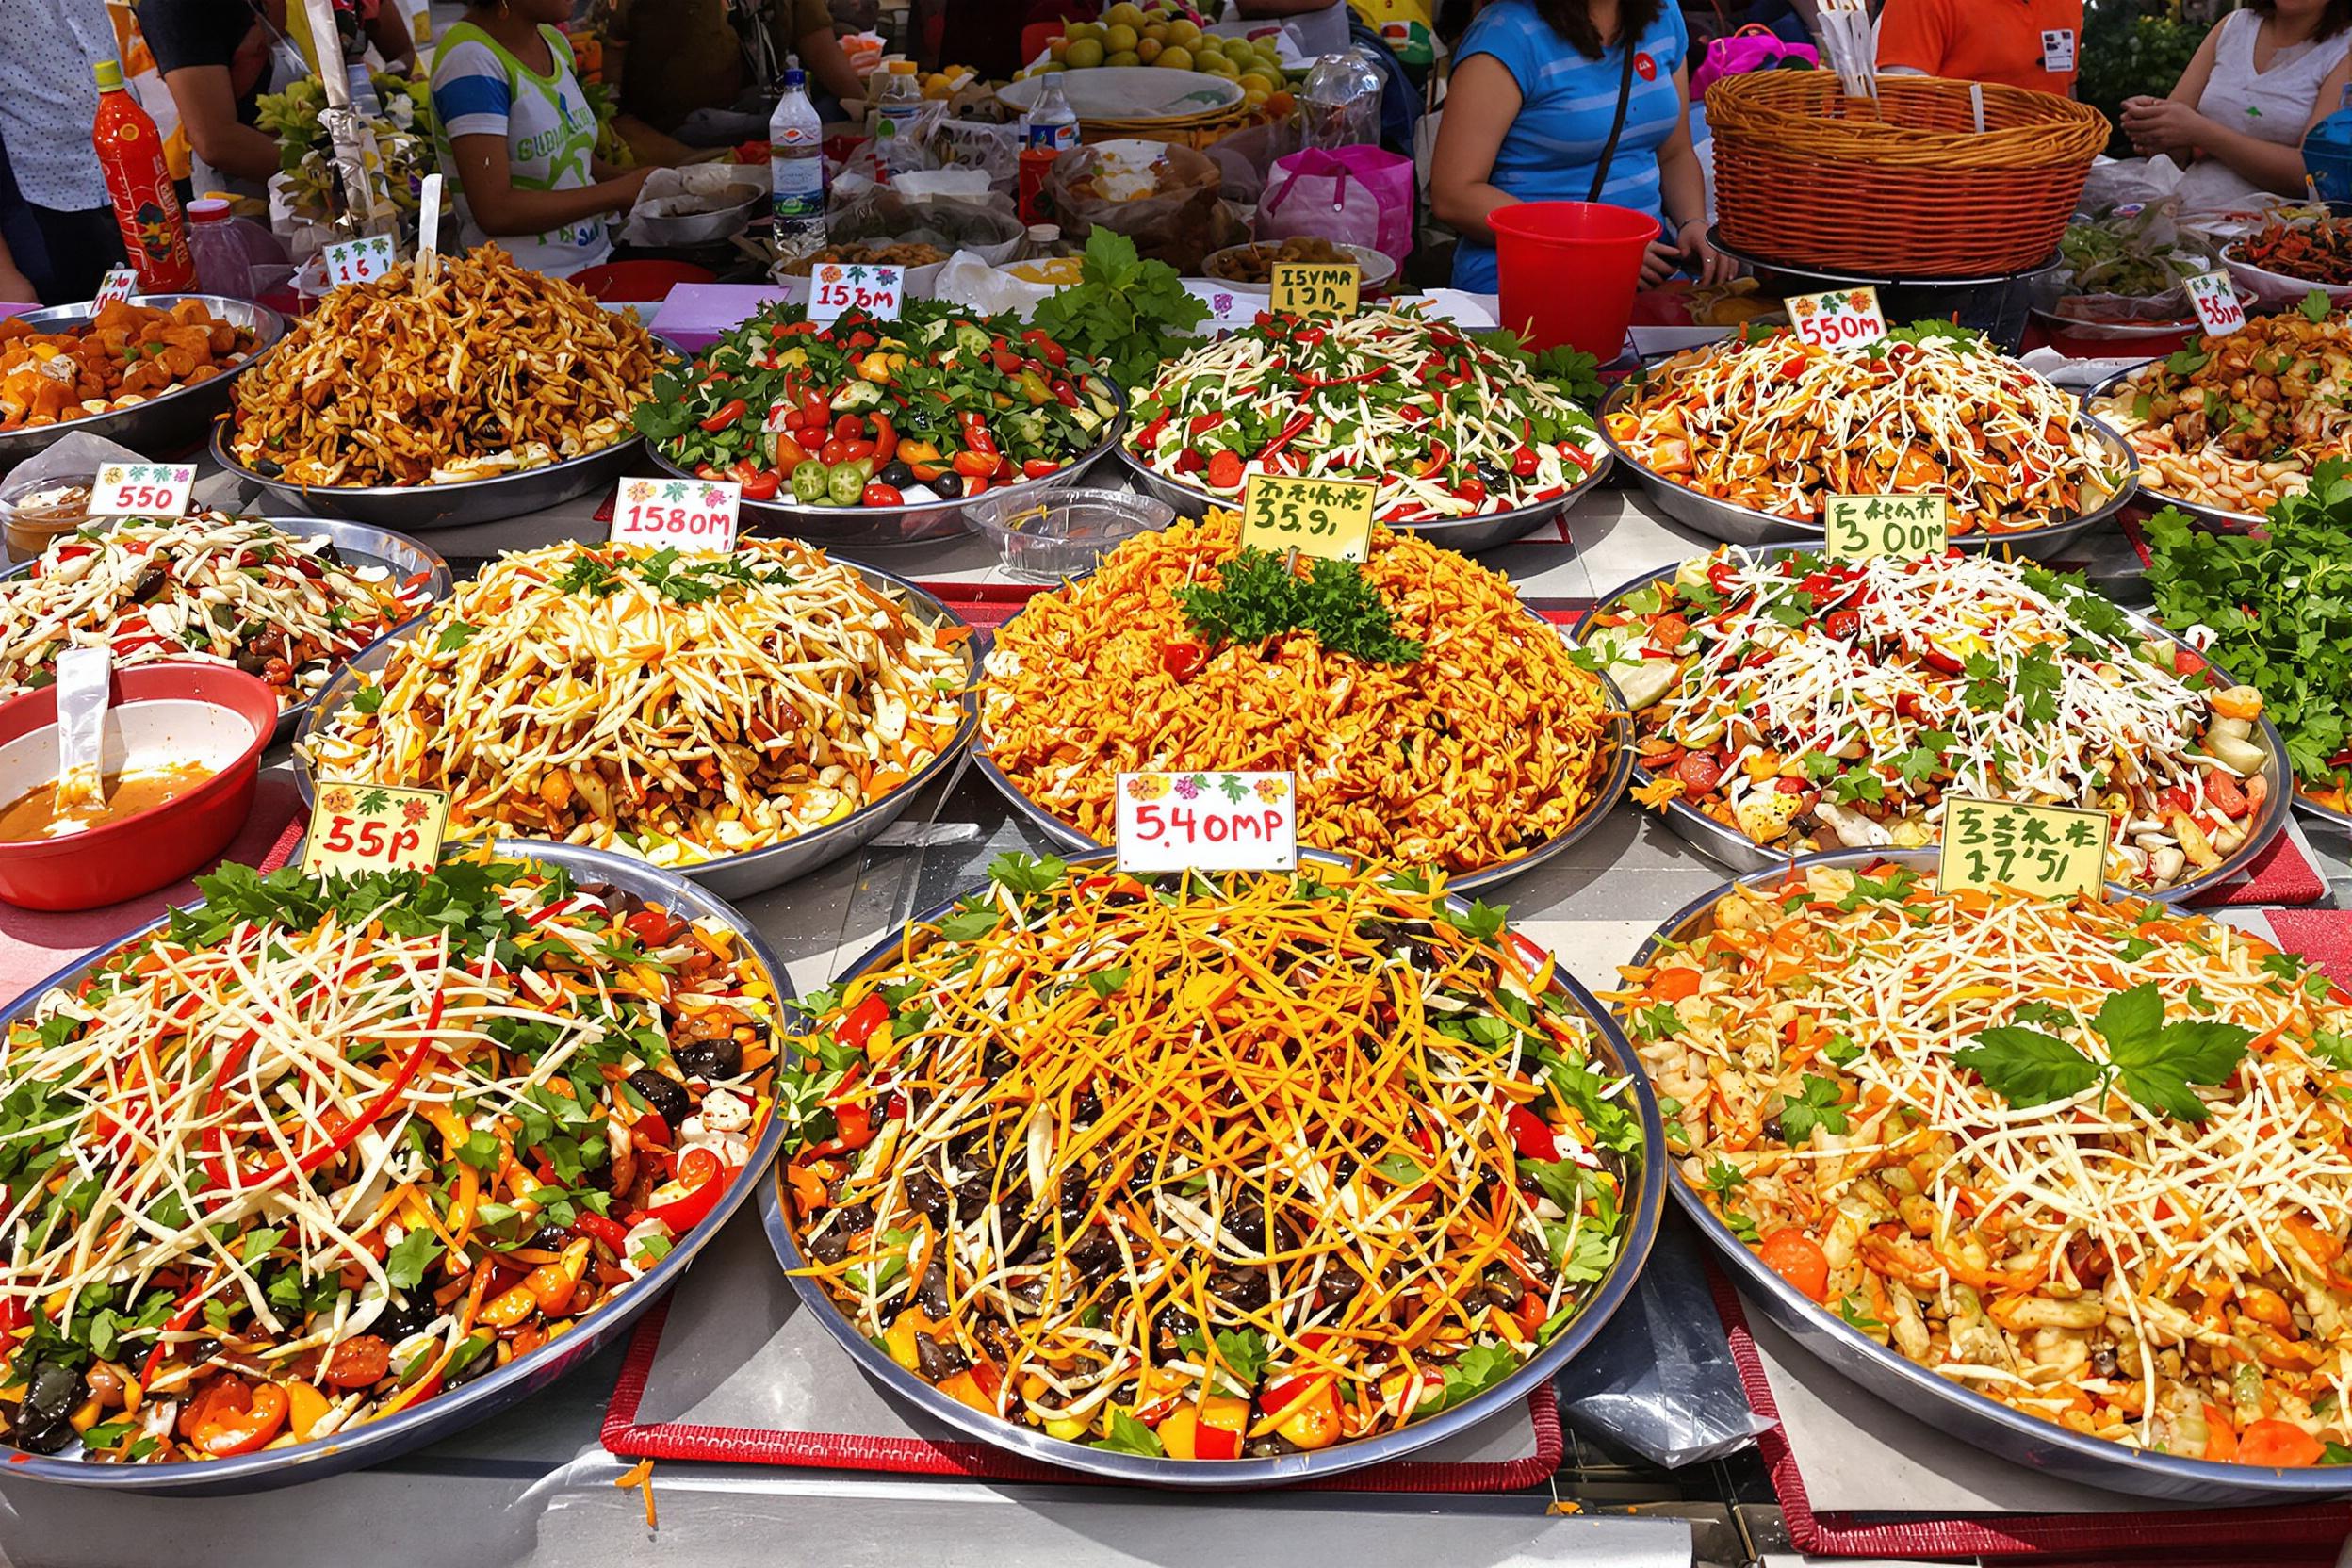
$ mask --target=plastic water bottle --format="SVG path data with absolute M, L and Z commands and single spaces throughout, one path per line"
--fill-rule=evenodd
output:
M 923 104 L 914 61 L 895 58 L 888 63 L 886 80 L 876 98 L 875 160 L 884 180 L 918 168 L 915 152 L 916 123 Z
M 811 253 L 825 244 L 825 176 L 821 121 L 805 89 L 805 74 L 794 60 L 784 73 L 783 94 L 770 122 L 772 197 L 776 243 L 788 259 Z
M 1025 149 L 1039 149 L 1058 154 L 1079 144 L 1079 122 L 1056 74 L 1045 74 L 1033 106 L 1022 116 L 1021 128 L 1022 144 Z

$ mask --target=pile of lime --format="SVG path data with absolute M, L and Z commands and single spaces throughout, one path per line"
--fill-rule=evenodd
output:
M 1119 0 L 1097 22 L 1072 22 L 1061 38 L 1053 41 L 1044 71 L 1141 66 L 1194 71 L 1235 81 L 1243 90 L 1248 106 L 1260 107 L 1284 90 L 1284 77 L 1272 36 L 1252 40 L 1208 35 L 1192 20 L 1157 6 Z

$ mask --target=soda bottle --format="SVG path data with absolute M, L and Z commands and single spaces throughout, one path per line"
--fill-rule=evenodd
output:
M 96 61 L 94 72 L 101 97 L 93 124 L 92 142 L 118 220 L 128 263 L 137 270 L 141 292 L 187 292 L 196 285 L 196 268 L 179 203 L 163 158 L 161 140 L 155 122 L 125 89 L 118 61 Z
M 822 122 L 805 90 L 805 74 L 794 60 L 784 73 L 783 94 L 770 122 L 772 198 L 776 243 L 787 259 L 809 254 L 825 244 L 825 168 L 822 141 Z
M 1041 78 L 1041 85 L 1033 106 L 1021 118 L 1021 139 L 1023 148 L 1041 149 L 1058 154 L 1079 144 L 1079 122 L 1056 74 L 1049 73 Z

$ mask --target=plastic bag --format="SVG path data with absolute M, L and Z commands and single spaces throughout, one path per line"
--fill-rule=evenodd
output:
M 618 237 L 629 243 L 650 247 L 686 247 L 723 242 L 754 220 L 770 194 L 766 169 L 718 163 L 706 163 L 655 170 L 645 182 Z
M 987 122 L 961 119 L 942 119 L 934 123 L 924 139 L 930 167 L 941 170 L 977 170 L 987 174 L 990 188 L 1011 193 L 1017 187 L 1021 134 L 1018 124 Z
M 1241 239 L 1240 226 L 1226 211 L 1219 196 L 1223 179 L 1219 167 L 1201 153 L 1186 147 L 1155 145 L 1148 168 L 1150 191 L 1122 200 L 1104 193 L 1105 184 L 1131 178 L 1132 159 L 1121 159 L 1115 144 L 1078 147 L 1058 156 L 1048 175 L 1046 190 L 1066 239 L 1081 246 L 1097 223 L 1134 239 L 1140 256 L 1164 261 L 1181 273 L 1197 274 L 1207 253 Z
M 1383 77 L 1358 54 L 1352 44 L 1345 50 L 1318 58 L 1297 96 L 1303 139 L 1309 148 L 1337 149 L 1360 145 L 1377 145 L 1380 139 Z
M 1222 195 L 1229 201 L 1251 206 L 1259 202 L 1275 161 L 1300 149 L 1298 126 L 1294 117 L 1283 117 L 1265 124 L 1248 127 L 1215 140 L 1203 152 L 1218 166 L 1223 177 Z
M 1379 250 L 1401 269 L 1410 251 L 1413 193 L 1413 161 L 1368 145 L 1331 149 L 1310 148 L 1276 160 L 1258 210 L 1254 231 L 1261 241 L 1308 236 Z
M 827 213 L 826 229 L 828 243 L 843 244 L 857 241 L 925 243 L 950 253 L 968 249 L 993 266 L 1013 258 L 1023 242 L 1025 231 L 1010 203 L 993 194 L 978 199 L 947 195 L 918 196 L 900 189 L 845 177 L 836 184 Z

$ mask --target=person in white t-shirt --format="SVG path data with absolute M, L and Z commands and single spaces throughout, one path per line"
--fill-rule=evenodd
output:
M 1349 45 L 1350 12 L 1347 0 L 1234 0 L 1239 12 L 1246 20 L 1279 20 L 1292 33 L 1302 53 L 1311 58 L 1345 51 Z
M 2176 192 L 2183 212 L 2228 210 L 2262 192 L 2299 197 L 2306 188 L 2300 141 L 2313 124 L 2343 106 L 2347 83 L 2352 81 L 2352 0 L 2253 0 L 2214 25 L 2168 97 L 2130 97 L 2121 106 L 2121 127 L 2143 156 L 2165 155 L 2187 170 Z

